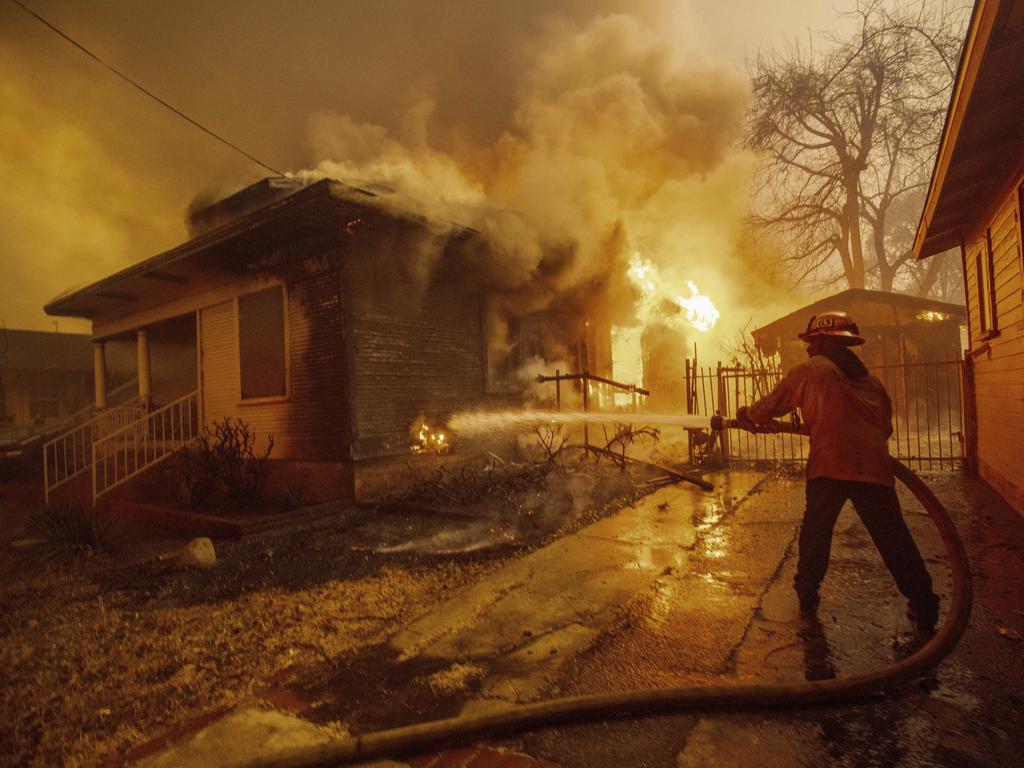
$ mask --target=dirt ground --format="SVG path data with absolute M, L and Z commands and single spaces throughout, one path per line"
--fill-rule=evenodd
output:
M 560 473 L 546 493 L 528 494 L 514 505 L 498 505 L 506 514 L 452 515 L 338 505 L 323 522 L 237 542 L 217 542 L 218 564 L 210 570 L 179 570 L 157 556 L 184 543 L 152 529 L 119 530 L 115 551 L 62 565 L 33 566 L 24 553 L 11 547 L 35 509 L 34 505 L 0 498 L 4 553 L 0 574 L 0 663 L 5 679 L 0 691 L 0 763 L 31 766 L 86 766 L 109 760 L 183 722 L 210 711 L 258 703 L 270 677 L 293 664 L 349 656 L 357 649 L 380 643 L 414 615 L 517 556 L 627 503 L 650 473 L 635 469 L 623 473 L 604 464 Z

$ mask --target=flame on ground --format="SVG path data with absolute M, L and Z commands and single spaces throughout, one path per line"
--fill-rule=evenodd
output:
M 426 453 L 428 452 L 441 454 L 448 453 L 450 449 L 450 444 L 445 433 L 441 431 L 434 431 L 426 423 L 422 423 L 418 429 L 417 440 L 411 447 L 412 452 L 417 453 Z
M 682 296 L 660 277 L 657 266 L 635 252 L 626 275 L 641 294 L 637 309 L 638 319 L 645 325 L 651 322 L 660 322 L 676 328 L 682 320 L 699 331 L 706 332 L 713 328 L 720 317 L 720 313 L 710 298 L 699 293 L 699 289 L 693 281 L 688 280 L 686 284 L 690 294 L 689 298 Z

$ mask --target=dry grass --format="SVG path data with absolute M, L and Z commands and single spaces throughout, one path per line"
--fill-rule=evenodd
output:
M 380 641 L 398 629 L 404 620 L 495 566 L 493 561 L 466 562 L 369 559 L 350 550 L 344 528 L 337 526 L 221 548 L 222 561 L 214 570 L 178 573 L 156 562 L 122 569 L 94 560 L 67 571 L 49 570 L 8 583 L 3 589 L 0 622 L 0 666 L 5 672 L 0 694 L 0 763 L 33 766 L 92 766 L 148 740 L 187 719 L 217 708 L 255 702 L 268 677 L 288 665 L 340 656 L 361 645 Z

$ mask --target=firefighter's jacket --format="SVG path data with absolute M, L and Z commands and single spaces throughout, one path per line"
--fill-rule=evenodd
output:
M 838 366 L 825 356 L 816 355 L 788 372 L 771 393 L 748 408 L 748 418 L 757 425 L 799 408 L 803 420 L 809 429 L 810 449 L 806 469 L 807 479 L 822 477 L 835 479 L 895 485 L 886 442 L 892 431 L 892 405 L 884 386 L 875 376 L 869 374 L 850 380 Z

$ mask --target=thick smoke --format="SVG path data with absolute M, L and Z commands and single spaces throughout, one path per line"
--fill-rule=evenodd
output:
M 356 183 L 382 183 L 395 190 L 398 198 L 433 218 L 466 224 L 478 230 L 490 245 L 489 254 L 473 265 L 476 277 L 498 293 L 497 312 L 524 313 L 548 306 L 555 297 L 578 295 L 582 301 L 602 301 L 604 315 L 621 326 L 636 323 L 637 294 L 626 274 L 637 252 L 657 266 L 659 275 L 681 295 L 690 296 L 686 281 L 692 281 L 717 304 L 726 320 L 721 326 L 727 336 L 749 319 L 732 308 L 749 298 L 736 279 L 750 271 L 741 246 L 752 158 L 737 148 L 748 90 L 745 79 L 696 60 L 679 66 L 670 45 L 629 15 L 599 16 L 583 26 L 551 25 L 533 48 L 532 57 L 520 79 L 512 122 L 495 143 L 485 146 L 462 143 L 455 151 L 438 149 L 443 128 L 433 123 L 434 105 L 428 96 L 415 101 L 398 131 L 359 122 L 344 114 L 318 114 L 310 121 L 310 139 L 321 162 L 306 177 L 326 176 Z M 422 275 L 428 276 L 437 256 L 424 249 Z

